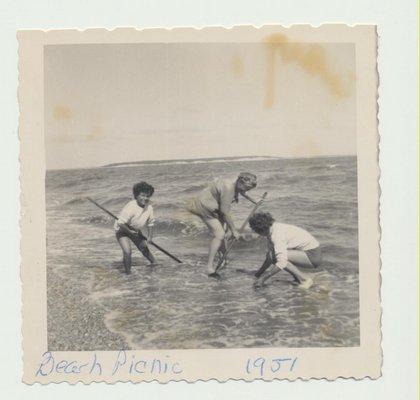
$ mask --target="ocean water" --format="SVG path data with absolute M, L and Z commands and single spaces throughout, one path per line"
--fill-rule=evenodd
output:
M 79 293 L 68 288 L 84 284 L 85 301 L 103 310 L 105 325 L 109 331 L 124 338 L 131 349 L 183 349 L 273 347 L 346 347 L 359 345 L 358 223 L 356 157 L 325 157 L 327 158 L 233 160 L 213 162 L 164 162 L 85 169 L 48 171 L 46 177 L 47 251 L 47 284 L 56 286 L 63 282 L 61 295 L 69 299 Z M 260 210 L 270 211 L 277 220 L 299 226 L 311 232 L 321 244 L 323 251 L 323 267 L 309 271 L 314 280 L 313 288 L 305 290 L 292 285 L 292 278 L 285 272 L 278 273 L 265 288 L 254 289 L 252 273 L 259 268 L 265 257 L 266 242 L 247 228 L 243 239 L 233 247 L 222 280 L 209 279 L 204 271 L 210 237 L 204 223 L 184 210 L 185 200 L 195 195 L 214 177 L 235 178 L 240 171 L 254 172 L 258 177 L 258 186 L 249 194 L 257 199 L 267 190 L 268 196 Z M 123 273 L 121 250 L 114 236 L 113 219 L 84 198 L 90 196 L 116 215 L 131 198 L 132 185 L 143 179 L 156 187 L 153 199 L 156 221 L 154 241 L 181 259 L 184 264 L 179 264 L 151 247 L 160 264 L 152 269 L 137 250 L 133 249 L 133 266 L 131 276 Z M 242 198 L 233 208 L 233 217 L 239 227 L 254 206 Z M 54 347 L 54 340 L 60 333 L 60 321 L 49 319 L 48 324 L 49 347 Z M 85 322 L 78 314 L 78 310 L 64 310 L 71 315 L 75 330 L 83 332 Z M 81 341 L 74 338 L 65 348 L 76 350 L 84 349 Z M 48 310 L 52 315 L 57 303 L 48 298 Z M 99 350 L 107 344 L 98 344 Z

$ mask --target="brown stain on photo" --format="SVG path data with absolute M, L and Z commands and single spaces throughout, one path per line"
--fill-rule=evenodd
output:
M 239 78 L 243 78 L 244 74 L 244 68 L 243 61 L 241 57 L 237 55 L 235 55 L 232 59 L 231 67 L 232 69 L 233 75 Z
M 54 119 L 58 121 L 66 121 L 70 120 L 73 116 L 73 114 L 70 108 L 64 105 L 56 104 L 53 108 L 52 112 L 53 114 Z
M 309 155 L 312 157 L 317 157 L 321 155 L 322 154 L 319 146 L 314 139 L 304 139 L 306 140 L 302 141 L 296 145 L 293 149 L 293 153 L 292 153 L 294 157 L 303 157 Z
M 98 138 L 103 132 L 103 130 L 100 126 L 94 125 L 89 131 L 87 135 L 87 139 L 90 140 L 94 140 Z
M 287 64 L 292 63 L 298 64 L 308 75 L 320 78 L 329 92 L 333 95 L 340 97 L 345 97 L 350 95 L 351 91 L 351 86 L 355 78 L 350 72 L 336 73 L 329 65 L 327 55 L 324 48 L 318 44 L 311 44 L 295 42 L 289 42 L 289 38 L 285 35 L 280 33 L 270 35 L 264 39 L 267 49 L 267 90 L 265 107 L 270 108 L 274 105 L 275 97 L 276 68 L 275 64 L 276 58 L 276 53 L 280 55 L 282 61 Z

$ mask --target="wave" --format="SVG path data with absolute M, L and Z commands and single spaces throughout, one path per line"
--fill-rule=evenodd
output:
M 230 162 L 228 163 L 236 162 L 263 161 L 272 160 L 276 160 L 281 159 L 276 157 L 244 157 L 242 158 L 237 158 L 232 159 L 230 158 L 216 159 L 190 160 L 180 160 L 157 162 L 137 162 L 103 166 L 102 168 L 120 168 L 127 167 L 150 166 L 175 165 L 196 164 L 221 163 Z
M 353 211 L 351 212 L 356 212 L 357 208 L 357 201 L 351 199 L 349 200 L 339 200 L 335 199 L 333 200 L 329 200 L 325 199 L 324 201 L 318 203 L 316 212 L 323 213 L 323 212 L 330 213 L 334 211 L 347 212 Z
M 185 189 L 180 191 L 179 193 L 191 194 L 200 192 L 200 191 L 206 187 L 206 184 L 203 184 L 199 185 L 193 185 Z
M 184 222 L 177 220 L 173 220 L 170 219 L 166 220 L 158 220 L 155 224 L 155 231 L 157 235 L 180 235 L 184 237 L 193 238 L 209 238 L 210 234 L 207 227 L 201 223 L 197 224 Z M 242 237 L 238 243 L 238 247 L 240 247 L 242 243 L 258 242 L 265 241 L 256 234 L 250 232 L 246 232 Z
M 328 163 L 324 164 L 318 165 L 313 165 L 309 167 L 312 171 L 327 171 L 333 169 L 341 168 L 341 165 L 337 163 Z
M 114 197 L 103 201 L 101 204 L 102 205 L 106 207 L 111 207 L 113 206 L 119 210 L 117 212 L 121 211 L 122 207 L 129 202 L 132 198 L 125 196 L 121 196 L 119 197 Z
M 80 196 L 78 197 L 72 198 L 72 199 L 64 203 L 65 206 L 69 205 L 73 205 L 82 204 L 86 202 L 86 201 L 85 197 Z M 59 205 L 58 203 L 57 205 Z
M 99 181 L 104 179 L 104 177 L 99 174 L 89 176 L 81 177 L 79 182 L 82 183 L 94 181 Z
M 207 228 L 204 226 L 186 223 L 178 220 L 169 219 L 167 220 L 158 220 L 155 224 L 155 232 L 161 234 L 159 233 L 174 234 L 179 234 L 192 237 L 197 236 L 202 236 L 207 233 Z
M 54 190 L 59 189 L 68 189 L 74 187 L 79 187 L 81 182 L 81 181 L 82 180 L 78 179 L 67 180 L 61 177 L 60 178 L 60 182 L 54 182 L 54 178 L 47 177 L 46 188 L 50 186 L 54 188 Z
M 79 170 L 75 172 L 73 171 L 66 170 L 62 171 L 47 171 L 46 180 L 46 186 L 52 186 L 57 189 L 61 189 L 63 188 L 68 189 L 74 187 L 82 186 L 86 183 L 104 181 L 105 177 L 103 174 L 98 174 L 90 175 L 88 170 Z
M 111 208 L 110 212 L 111 211 L 116 213 L 120 211 L 124 205 L 130 201 L 130 198 L 126 196 L 120 197 L 115 197 L 104 200 L 97 200 L 99 204 L 107 208 Z M 84 195 L 82 196 L 77 196 L 69 200 L 64 203 L 65 206 L 72 206 L 77 205 L 90 204 Z
M 204 224 L 200 223 L 196 224 L 168 218 L 169 219 L 160 219 L 155 222 L 154 229 L 155 235 L 166 237 L 182 237 L 192 239 L 208 239 L 210 236 L 208 229 Z M 90 216 L 76 219 L 76 222 L 83 224 L 96 225 L 112 229 L 114 219 L 106 214 L 96 214 Z M 246 247 L 251 243 L 260 243 L 265 242 L 265 240 L 253 232 L 245 232 L 237 245 L 237 248 Z M 146 227 L 142 229 L 145 234 Z
M 96 215 L 91 216 L 75 219 L 79 222 L 83 224 L 106 225 L 110 225 L 112 221 L 114 221 L 115 220 L 111 217 L 104 214 L 98 214 Z

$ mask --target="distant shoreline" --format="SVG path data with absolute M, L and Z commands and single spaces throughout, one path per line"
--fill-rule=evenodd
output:
M 332 155 L 310 156 L 291 157 L 263 156 L 234 156 L 222 157 L 204 158 L 182 159 L 156 160 L 132 161 L 127 162 L 113 163 L 97 166 L 77 167 L 65 168 L 47 169 L 46 172 L 53 171 L 79 170 L 86 169 L 95 169 L 108 168 L 129 167 L 141 166 L 160 165 L 183 164 L 200 163 L 208 163 L 231 162 L 251 161 L 278 160 L 282 159 L 286 160 L 291 159 L 300 159 L 323 158 L 327 159 L 330 158 L 357 157 L 357 154 L 344 154 L 342 155 Z
M 184 159 L 157 160 L 138 161 L 107 164 L 99 168 L 105 168 L 122 167 L 129 166 L 152 165 L 182 164 L 201 163 L 213 163 L 224 162 L 231 161 L 229 162 L 252 161 L 259 161 L 276 159 L 280 159 L 280 157 L 268 156 L 245 156 L 241 157 L 224 157 L 206 158 Z

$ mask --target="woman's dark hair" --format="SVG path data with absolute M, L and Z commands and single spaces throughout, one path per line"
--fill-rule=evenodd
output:
M 141 181 L 143 182 L 136 183 L 133 187 L 133 194 L 135 199 L 139 194 L 140 193 L 146 193 L 152 196 L 154 192 L 154 187 L 147 183 L 147 182 Z
M 261 234 L 265 232 L 271 227 L 275 220 L 269 212 L 261 212 L 255 214 L 250 218 L 249 222 L 250 228 L 256 232 L 256 233 Z

